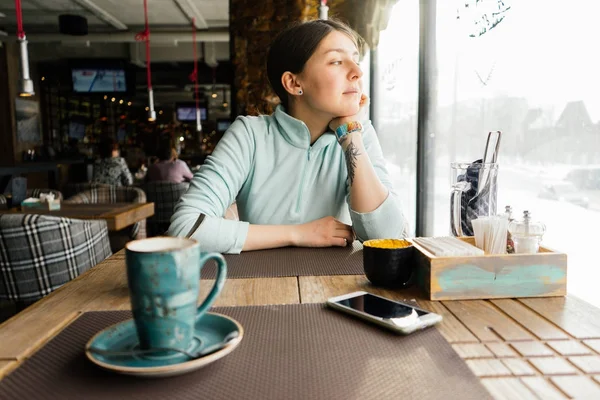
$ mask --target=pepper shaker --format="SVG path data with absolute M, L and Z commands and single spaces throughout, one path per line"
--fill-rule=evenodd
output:
M 507 230 L 507 253 L 509 254 L 513 254 L 514 252 L 514 243 L 512 239 L 512 235 L 509 230 L 508 232 Z M 514 218 L 512 218 L 512 208 L 510 205 L 506 205 L 508 206 L 505 206 L 505 214 L 507 217 L 509 224 L 514 221 Z

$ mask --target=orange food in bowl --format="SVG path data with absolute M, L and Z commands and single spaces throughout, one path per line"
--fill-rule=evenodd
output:
M 390 288 L 405 288 L 412 284 L 414 268 L 413 256 L 415 249 L 411 242 L 406 240 L 394 239 L 374 239 L 363 242 L 363 266 L 366 277 L 373 285 Z
M 413 244 L 405 240 L 395 239 L 373 239 L 364 242 L 362 246 L 368 247 L 384 249 L 399 249 L 409 247 Z

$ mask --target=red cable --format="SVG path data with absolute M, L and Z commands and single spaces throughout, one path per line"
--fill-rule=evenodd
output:
M 197 52 L 196 33 L 195 18 L 192 18 L 193 32 L 193 45 L 194 65 L 194 69 L 190 77 L 190 78 L 195 84 L 194 88 L 195 94 L 196 106 L 196 110 L 200 109 L 199 108 L 198 84 L 198 72 L 197 57 L 196 50 Z
M 21 0 L 15 0 L 15 5 L 17 21 L 17 36 L 20 40 L 21 39 L 25 38 L 25 33 L 23 29 L 22 11 L 21 4 Z
M 146 53 L 147 75 L 147 82 L 148 90 L 152 90 L 151 77 L 151 71 L 150 62 L 151 58 L 150 51 L 150 35 L 148 15 L 148 11 L 147 0 L 144 0 L 145 29 L 145 30 L 139 33 L 135 36 L 135 40 L 140 41 L 146 41 Z

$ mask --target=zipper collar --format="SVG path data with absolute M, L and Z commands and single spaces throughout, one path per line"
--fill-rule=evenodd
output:
M 287 113 L 282 105 L 278 105 L 273 115 L 279 127 L 279 132 L 286 141 L 295 147 L 302 149 L 310 149 L 317 150 L 337 142 L 335 136 L 332 131 L 327 131 L 317 139 L 311 147 L 310 142 L 311 138 L 309 129 L 304 122 L 291 116 Z

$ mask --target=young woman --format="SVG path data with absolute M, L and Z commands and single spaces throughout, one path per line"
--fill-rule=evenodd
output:
M 128 186 L 133 184 L 133 177 L 124 159 L 120 155 L 118 143 L 111 139 L 103 139 L 99 145 L 99 154 L 101 159 L 95 163 L 92 182 L 102 184 L 107 184 L 117 186 Z
M 161 147 L 159 150 L 159 161 L 149 166 L 146 178 L 149 182 L 164 181 L 176 183 L 180 183 L 189 181 L 192 179 L 193 175 L 189 167 L 184 161 L 177 159 L 177 152 L 171 145 L 170 140 L 163 140 L 161 143 Z
M 370 122 L 363 117 L 369 101 L 362 91 L 362 72 L 359 66 L 359 37 L 347 26 L 334 20 L 317 20 L 292 26 L 277 36 L 269 50 L 267 68 L 270 83 L 281 102 L 272 116 L 238 117 L 220 141 L 215 150 L 192 180 L 190 188 L 176 207 L 169 231 L 169 235 L 190 236 L 199 240 L 204 251 L 214 251 L 228 253 L 288 246 L 311 247 L 346 246 L 357 238 L 362 241 L 373 238 L 400 238 L 405 236 L 405 220 L 388 176 L 377 136 Z M 227 208 L 236 200 L 240 221 L 225 220 L 223 216 Z

